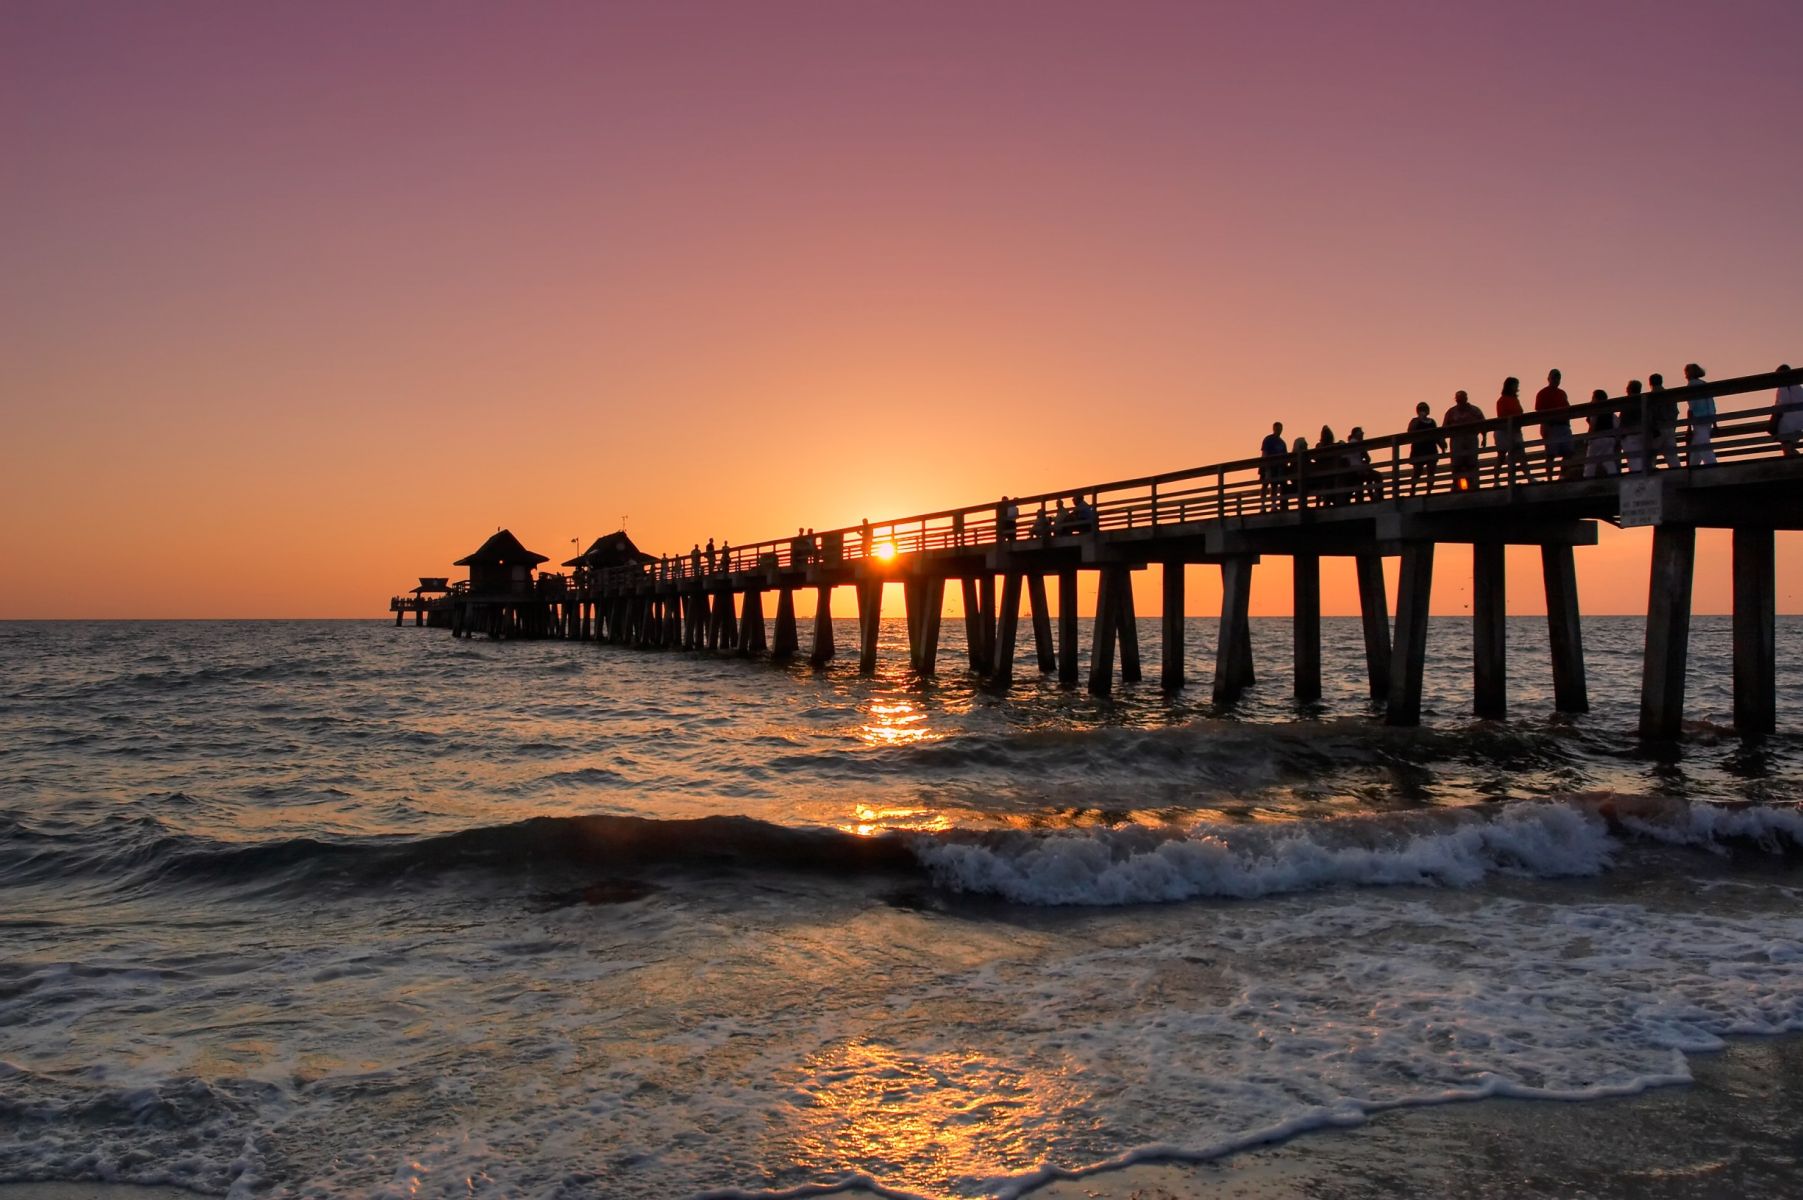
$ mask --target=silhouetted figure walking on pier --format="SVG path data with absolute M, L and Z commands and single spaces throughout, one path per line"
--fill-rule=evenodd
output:
M 1548 481 L 1554 481 L 1572 474 L 1574 445 L 1570 421 L 1547 418 L 1539 427 L 1544 445 Z M 1556 368 L 1549 371 L 1546 386 L 1537 393 L 1534 406 L 1536 413 L 1545 414 L 1561 413 L 1570 408 L 1568 396 L 1560 385 L 1562 373 Z
M 1714 396 L 1704 394 L 1691 397 L 1688 402 L 1687 465 L 1692 468 L 1717 465 L 1717 458 L 1712 445 L 1716 413 Z M 1697 363 L 1685 365 L 1684 371 L 1687 387 L 1703 384 L 1705 372 Z
M 1416 414 L 1408 424 L 1407 431 L 1414 436 L 1409 449 L 1410 474 L 1409 494 L 1414 496 L 1425 480 L 1425 491 L 1431 495 L 1439 458 L 1445 443 L 1431 414 L 1431 408 L 1425 401 L 1416 405 Z
M 1460 390 L 1455 393 L 1455 404 L 1443 415 L 1442 424 L 1450 444 L 1450 461 L 1453 492 L 1474 491 L 1478 485 L 1478 465 L 1482 434 L 1468 428 L 1484 421 L 1484 415 L 1479 407 L 1471 403 L 1466 391 Z

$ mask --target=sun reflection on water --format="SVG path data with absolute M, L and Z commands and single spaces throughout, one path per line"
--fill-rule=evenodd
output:
M 878 697 L 872 699 L 866 710 L 868 720 L 860 727 L 859 736 L 869 746 L 906 746 L 937 739 L 942 735 L 934 733 L 927 725 L 928 717 L 923 707 L 903 697 Z
M 971 1050 L 912 1050 L 860 1038 L 827 1048 L 806 1061 L 798 1089 L 807 1099 L 797 1110 L 791 1151 L 796 1166 L 829 1175 L 851 1167 L 884 1179 L 904 1163 L 911 1181 L 932 1180 L 940 1184 L 1017 1172 L 1035 1165 L 1046 1151 L 1033 1133 L 1048 1121 L 1047 1102 L 1061 1109 L 1069 1105 L 1068 1078 L 1057 1078 Z

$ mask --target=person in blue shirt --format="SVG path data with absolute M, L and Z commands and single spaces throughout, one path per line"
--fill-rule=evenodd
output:
M 1691 467 L 1717 465 L 1717 456 L 1711 447 L 1717 410 L 1713 396 L 1702 394 L 1690 398 L 1688 405 L 1687 465 Z M 1684 372 L 1687 385 L 1694 386 L 1704 383 L 1705 372 L 1697 363 L 1685 365 Z
M 1260 470 L 1263 500 L 1268 505 L 1274 498 L 1280 507 L 1284 507 L 1282 492 L 1282 485 L 1284 473 L 1284 458 L 1289 451 L 1283 436 L 1283 426 L 1281 422 L 1274 422 L 1271 433 L 1264 438 L 1261 447 L 1262 464 Z

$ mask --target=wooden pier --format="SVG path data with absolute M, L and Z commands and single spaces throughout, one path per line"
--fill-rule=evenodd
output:
M 1774 410 L 1762 393 L 1803 381 L 1803 371 L 1783 371 L 1460 427 L 1483 444 L 1418 458 L 1422 437 L 1404 434 L 1225 463 L 706 552 L 608 561 L 602 539 L 571 563 L 574 575 L 530 575 L 539 557 L 503 530 L 467 559 L 472 581 L 447 598 L 456 635 L 551 636 L 643 647 L 827 662 L 837 655 L 831 616 L 835 588 L 853 588 L 860 630 L 856 652 L 862 671 L 875 671 L 883 590 L 894 582 L 904 589 L 910 668 L 925 677 L 937 672 L 945 590 L 955 581 L 962 599 L 970 669 L 1000 691 L 1012 684 L 1024 602 L 1037 668 L 1070 687 L 1080 683 L 1078 573 L 1098 575 L 1086 685 L 1095 694 L 1143 678 L 1131 575 L 1155 564 L 1163 574 L 1161 687 L 1185 688 L 1184 567 L 1212 563 L 1222 572 L 1222 603 L 1211 694 L 1228 705 L 1256 680 L 1247 613 L 1257 566 L 1268 556 L 1292 560 L 1292 690 L 1302 703 L 1321 697 L 1320 558 L 1339 556 L 1355 563 L 1369 693 L 1393 725 L 1419 723 L 1436 546 L 1471 545 L 1473 713 L 1492 719 L 1507 715 L 1506 546 L 1538 547 L 1546 598 L 1556 708 L 1577 713 L 1589 707 L 1574 552 L 1597 541 L 1597 522 L 1654 528 L 1639 730 L 1650 741 L 1677 737 L 1683 710 L 1696 530 L 1732 529 L 1735 726 L 1746 735 L 1772 732 L 1776 719 L 1774 531 L 1803 529 L 1803 461 L 1774 438 Z M 1588 417 L 1606 411 L 1667 432 L 1687 465 L 1689 419 L 1662 417 L 1659 406 L 1717 397 L 1712 464 L 1648 470 L 1656 442 L 1583 430 Z M 796 606 L 798 591 L 815 593 L 811 636 L 804 646 Z M 1511 473 L 1500 448 L 1520 440 L 1530 471 Z M 1382 559 L 1400 560 L 1392 622 Z M 1569 453 L 1557 425 L 1570 424 Z M 1624 473 L 1596 474 L 1606 461 Z

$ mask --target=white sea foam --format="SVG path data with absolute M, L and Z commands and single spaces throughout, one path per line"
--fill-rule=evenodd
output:
M 1265 826 L 1206 822 L 1181 832 L 1129 828 L 1046 835 L 1012 835 L 981 840 L 921 840 L 915 850 L 941 886 L 1040 905 L 1112 905 L 1176 901 L 1208 896 L 1243 898 L 1304 891 L 1337 885 L 1472 885 L 1498 870 L 1548 878 L 1591 875 L 1606 869 L 1618 847 L 1599 815 L 1562 804 L 1523 804 L 1494 813 L 1460 812 L 1414 814 L 1404 820 L 1363 817 Z

